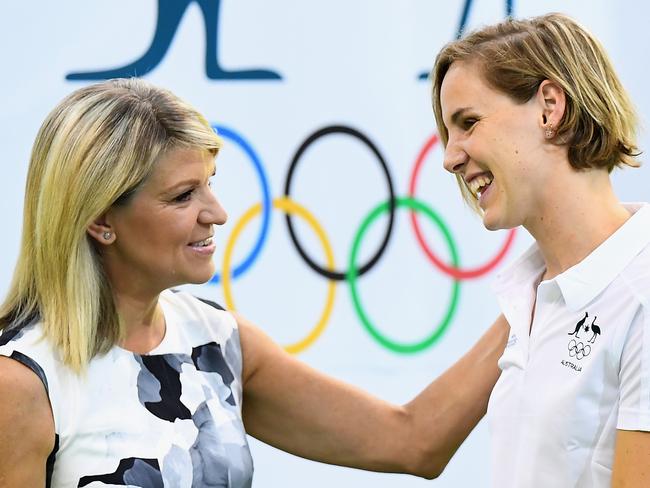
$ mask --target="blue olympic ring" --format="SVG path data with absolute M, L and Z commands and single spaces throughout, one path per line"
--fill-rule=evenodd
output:
M 262 215 L 261 230 L 253 248 L 249 255 L 245 258 L 243 262 L 235 266 L 232 272 L 232 277 L 237 278 L 246 271 L 253 263 L 261 251 L 263 245 L 268 235 L 270 224 L 272 205 L 268 178 L 262 166 L 261 160 L 250 144 L 239 134 L 230 128 L 213 123 L 212 127 L 220 136 L 229 139 L 240 147 L 246 154 L 253 164 L 257 173 L 262 189 Z M 221 277 L 219 273 L 214 274 L 209 283 L 217 284 L 221 281 Z

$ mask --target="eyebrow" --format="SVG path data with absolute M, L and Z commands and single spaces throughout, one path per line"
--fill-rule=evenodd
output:
M 172 194 L 184 187 L 188 187 L 197 186 L 201 184 L 201 180 L 195 178 L 191 178 L 186 180 L 181 181 L 163 190 L 163 194 Z M 216 172 L 216 165 L 217 164 L 213 165 L 209 177 L 215 176 Z
M 200 180 L 196 179 L 187 179 L 189 180 L 184 180 L 173 185 L 163 190 L 163 194 L 170 194 L 174 193 L 182 188 L 187 187 L 191 187 L 196 186 L 200 184 Z

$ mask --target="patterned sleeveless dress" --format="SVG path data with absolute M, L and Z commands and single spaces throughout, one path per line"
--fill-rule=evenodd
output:
M 253 465 L 241 416 L 242 394 L 242 358 L 237 325 L 233 317 L 215 304 L 199 300 L 183 292 L 164 291 L 159 299 L 167 322 L 164 340 L 151 353 L 140 355 L 115 346 L 107 354 L 95 357 L 82 375 L 77 375 L 62 364 L 57 352 L 44 336 L 38 319 L 26 324 L 14 324 L 0 334 L 0 355 L 10 357 L 29 367 L 43 382 L 51 404 L 55 427 L 55 447 L 47 462 L 47 488 L 108 487 L 124 486 L 147 488 L 197 488 L 201 487 L 246 488 L 252 484 Z

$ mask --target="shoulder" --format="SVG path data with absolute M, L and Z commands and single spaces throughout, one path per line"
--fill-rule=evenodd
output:
M 40 479 L 44 474 L 45 462 L 54 446 L 55 433 L 54 422 L 45 385 L 32 369 L 21 362 L 10 357 L 0 356 L 0 471 L 8 481 L 23 481 Z
M 298 363 L 296 358 L 277 343 L 261 329 L 239 314 L 234 311 L 233 315 L 238 325 L 239 335 L 241 339 L 241 348 L 243 359 L 243 371 L 242 376 L 244 385 L 249 387 L 257 382 L 250 381 L 253 377 L 262 378 L 261 382 L 265 383 L 268 378 L 267 374 L 288 367 L 288 372 L 297 371 L 291 368 L 302 363 Z
M 208 300 L 203 300 L 183 291 L 176 291 L 166 290 L 161 296 L 164 311 L 178 327 L 186 341 L 194 348 L 215 343 L 219 345 L 228 362 L 238 366 L 241 362 L 241 347 L 238 324 L 233 315 L 215 303 Z
M 646 309 L 650 308 L 650 244 L 648 244 L 630 263 L 621 274 L 621 278 L 630 294 L 636 298 L 641 303 L 642 307 Z
M 43 382 L 41 377 L 35 373 L 32 367 L 26 364 L 23 358 L 0 356 L 0 405 L 5 407 L 9 406 L 13 403 L 17 404 L 24 399 L 34 403 L 34 405 L 43 404 L 48 408 L 44 409 L 49 412 L 49 402 L 47 394 L 47 387 Z M 7 414 L 8 410 L 0 410 L 0 412 Z
M 49 340 L 43 329 L 42 323 L 36 318 L 32 320 L 11 325 L 0 332 L 0 356 L 8 357 L 29 369 L 42 383 L 47 392 L 49 389 L 49 381 L 53 375 L 57 375 L 62 369 L 59 355 L 56 349 Z
M 11 323 L 4 328 L 0 330 L 0 348 L 4 347 L 13 342 L 15 342 L 21 339 L 26 335 L 36 336 L 42 333 L 40 329 L 40 322 L 37 317 L 31 317 L 22 321 L 18 321 Z
M 216 325 L 230 329 L 237 329 L 237 323 L 232 314 L 227 311 L 219 304 L 213 301 L 195 296 L 186 292 L 178 290 L 166 290 L 160 297 L 168 306 L 172 307 L 175 313 L 189 321 L 209 322 L 212 326 Z

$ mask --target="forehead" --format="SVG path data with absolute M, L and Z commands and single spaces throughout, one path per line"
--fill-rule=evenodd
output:
M 175 181 L 190 178 L 202 178 L 213 173 L 215 166 L 214 157 L 209 151 L 195 148 L 174 148 L 162 155 L 156 164 L 152 173 L 147 183 L 155 185 L 160 184 L 164 185 L 173 184 Z
M 465 108 L 471 108 L 476 109 L 489 107 L 494 102 L 507 98 L 507 96 L 491 87 L 484 78 L 480 64 L 475 61 L 454 61 L 450 66 L 442 81 L 440 92 L 440 104 L 445 122 L 455 111 Z

